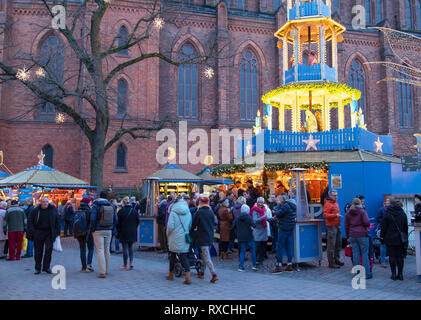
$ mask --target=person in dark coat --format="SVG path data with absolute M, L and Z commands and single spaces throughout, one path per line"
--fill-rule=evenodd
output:
M 407 216 L 397 200 L 391 200 L 388 208 L 382 222 L 381 231 L 381 239 L 386 244 L 389 257 L 389 262 L 392 274 L 391 279 L 394 280 L 403 280 L 404 258 L 406 254 L 408 243 L 408 223 Z M 401 238 L 405 236 L 405 240 Z M 398 271 L 396 275 L 396 267 Z
M 83 198 L 80 203 L 78 211 L 83 211 L 85 214 L 87 225 L 87 234 L 83 236 L 74 237 L 78 240 L 80 251 L 80 255 L 82 267 L 81 271 L 82 273 L 87 271 L 94 272 L 92 265 L 93 256 L 94 250 L 94 242 L 92 234 L 90 231 L 90 221 L 91 209 L 89 205 L 92 199 L 88 198 Z
M 74 210 L 72 202 L 69 199 L 66 204 L 63 210 L 64 214 L 64 237 L 67 237 L 67 231 L 69 231 L 69 236 L 73 236 L 73 224 Z
M 123 247 L 123 266 L 119 269 L 123 270 L 127 270 L 127 261 L 129 257 L 130 263 L 130 269 L 134 268 L 133 258 L 134 254 L 133 245 L 137 239 L 137 227 L 139 226 L 140 218 L 139 214 L 136 213 L 135 209 L 131 206 L 129 197 L 125 197 L 122 201 L 123 208 L 119 210 L 118 214 L 117 223 L 117 232 L 120 243 L 122 243 Z
M 415 222 L 420 223 L 421 223 L 421 196 L 420 194 L 416 194 L 415 197 Z
M 283 249 L 285 249 L 287 254 L 288 261 L 287 262 L 287 267 L 285 271 L 293 271 L 292 264 L 293 254 L 293 250 L 294 232 L 296 221 L 296 202 L 293 198 L 289 199 L 286 195 L 282 195 L 277 198 L 277 205 L 274 210 L 275 219 L 278 227 L 277 259 L 277 263 L 274 270 L 271 274 L 277 274 L 282 272 Z
M 241 206 L 241 214 L 234 220 L 232 228 L 235 230 L 238 241 L 239 247 L 239 267 L 238 271 L 244 271 L 244 264 L 246 249 L 248 247 L 250 247 L 252 258 L 253 270 L 256 271 L 258 270 L 256 265 L 257 263 L 256 258 L 255 243 L 253 235 L 253 230 L 256 226 L 250 214 L 250 208 L 246 205 Z
M 160 248 L 162 253 L 167 253 L 168 251 L 166 233 L 165 225 L 166 213 L 167 201 L 164 195 L 161 194 L 158 199 L 158 204 L 159 202 L 158 209 L 157 217 L 158 231 L 158 236 L 160 244 Z
M 256 204 L 257 200 L 260 196 L 260 194 L 258 190 L 253 186 L 253 182 L 252 180 L 248 180 L 247 183 L 247 188 L 248 186 L 247 192 L 248 196 L 247 201 L 247 205 L 251 208 Z
M 25 200 L 26 204 L 25 214 L 27 221 L 29 218 L 30 214 L 34 208 L 33 201 L 33 199 L 32 198 L 28 198 Z M 34 246 L 33 241 L 28 240 L 27 244 L 27 248 L 26 253 L 22 258 L 26 258 L 33 257 L 33 248 Z M 27 233 L 27 230 L 26 231 Z
M 220 231 L 221 253 L 221 259 L 232 259 L 232 257 L 228 255 L 227 250 L 228 252 L 228 247 L 230 239 L 230 231 L 232 224 L 233 217 L 232 216 L 228 209 L 229 205 L 229 200 L 227 199 L 223 201 L 219 210 L 220 224 Z
M 390 200 L 389 198 L 385 198 L 383 205 L 379 210 L 378 214 L 376 217 L 376 224 L 377 224 L 376 228 L 377 232 L 381 229 L 381 225 L 383 220 L 383 218 L 386 213 L 387 207 L 390 206 Z M 387 249 L 385 244 L 384 243 L 380 245 L 380 257 L 381 267 L 386 268 L 387 268 L 386 263 L 386 255 Z
M 211 284 L 218 280 L 214 266 L 212 262 L 210 252 L 210 248 L 214 241 L 214 228 L 216 224 L 215 216 L 209 205 L 209 198 L 205 195 L 201 195 L 199 199 L 199 207 L 193 219 L 191 228 L 194 240 L 201 250 L 201 257 L 204 262 L 207 266 L 212 275 Z M 197 276 L 201 279 L 205 278 L 204 277 L 204 273 L 199 272 Z
M 59 216 L 56 208 L 53 204 L 49 203 L 49 199 L 47 197 L 43 197 L 40 203 L 30 214 L 28 222 L 28 239 L 34 241 L 35 259 L 35 274 L 41 274 L 41 261 L 42 263 L 42 271 L 51 274 L 52 272 L 50 268 L 52 254 L 54 241 L 60 234 L 60 225 Z M 44 245 L 45 247 L 45 253 L 44 250 Z
M 368 217 L 367 213 L 363 208 L 362 202 L 359 198 L 355 198 L 352 202 L 349 210 L 346 214 L 345 221 L 345 228 L 346 236 L 349 240 L 351 244 L 353 253 L 352 261 L 354 266 L 360 265 L 360 256 L 365 269 L 366 279 L 371 279 L 372 275 L 370 270 L 369 251 L 369 239 L 368 230 L 370 226 L 370 221 Z

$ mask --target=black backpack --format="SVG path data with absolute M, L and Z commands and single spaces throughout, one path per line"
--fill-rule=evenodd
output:
M 102 227 L 111 227 L 113 226 L 114 218 L 114 207 L 109 204 L 105 204 L 107 205 L 100 205 L 99 216 L 98 214 L 99 226 Z
M 81 210 L 77 210 L 74 217 L 73 224 L 73 233 L 75 238 L 83 237 L 87 235 L 88 231 L 88 226 L 87 219 L 85 211 Z

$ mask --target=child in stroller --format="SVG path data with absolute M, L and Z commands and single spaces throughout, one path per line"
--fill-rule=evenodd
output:
M 188 254 L 189 261 L 190 267 L 194 267 L 196 269 L 197 273 L 204 273 L 205 269 L 205 265 L 201 259 L 200 260 L 200 255 L 198 250 L 194 250 L 192 245 L 191 247 L 190 245 L 190 250 Z M 178 254 L 177 253 L 174 269 L 174 275 L 177 277 L 181 277 L 183 273 L 183 268 Z

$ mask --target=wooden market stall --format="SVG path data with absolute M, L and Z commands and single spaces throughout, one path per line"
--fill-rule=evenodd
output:
M 145 216 L 142 216 L 139 227 L 139 245 L 142 246 L 157 247 L 159 243 L 158 238 L 156 217 L 157 205 L 156 200 L 159 194 L 169 195 L 173 191 L 177 196 L 185 193 L 189 195 L 194 192 L 199 191 L 198 183 L 202 182 L 201 178 L 175 165 L 169 165 L 164 168 L 156 172 L 151 176 L 145 179 L 143 183 L 143 188 L 144 193 L 147 197 L 147 208 Z
M 38 202 L 40 198 L 46 196 L 59 208 L 61 204 L 64 200 L 73 200 L 77 209 L 87 189 L 92 189 L 87 182 L 84 181 L 44 165 L 41 155 L 38 165 L 34 166 L 16 174 L 0 180 L 0 188 L 1 196 L 5 198 L 13 198 L 19 201 L 25 201 L 26 198 L 33 198 L 34 202 Z

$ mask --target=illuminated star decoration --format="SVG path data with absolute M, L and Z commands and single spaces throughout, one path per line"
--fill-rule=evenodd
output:
M 30 77 L 29 71 L 28 71 L 25 66 L 23 69 L 18 69 L 17 73 L 16 74 L 16 78 L 22 81 L 27 81 Z
M 214 71 L 213 68 L 209 67 L 210 68 L 207 68 L 204 72 L 205 77 L 209 79 L 212 79 L 214 75 Z
M 248 143 L 246 147 L 246 155 L 252 155 L 253 147 L 252 143 L 249 141 L 248 142 Z
M 158 17 L 154 19 L 153 23 L 156 28 L 161 29 L 163 28 L 161 27 L 163 27 L 165 23 L 163 19 L 159 17 Z
M 382 148 L 383 144 L 380 140 L 379 136 L 377 139 L 378 140 L 374 142 L 374 143 L 376 147 L 376 152 L 383 152 Z
M 302 141 L 306 144 L 307 144 L 306 151 L 310 151 L 308 150 L 313 149 L 317 151 L 317 147 L 316 144 L 317 144 L 321 141 L 316 139 L 315 138 L 314 140 L 313 135 L 310 134 L 309 139 L 305 140 Z
M 37 69 L 35 75 L 36 73 L 36 76 L 40 78 L 44 78 L 45 77 L 45 73 L 44 69 L 40 67 L 40 68 Z
M 57 113 L 55 120 L 57 124 L 61 124 L 64 123 L 65 119 L 65 115 L 62 113 Z
M 104 3 L 110 4 L 112 0 L 104 0 Z
M 38 164 L 39 165 L 44 165 L 44 161 L 45 155 L 42 150 L 41 152 L 38 156 L 39 161 Z
M 212 165 L 213 161 L 213 159 L 212 155 L 207 155 L 204 159 L 204 164 L 208 166 Z

